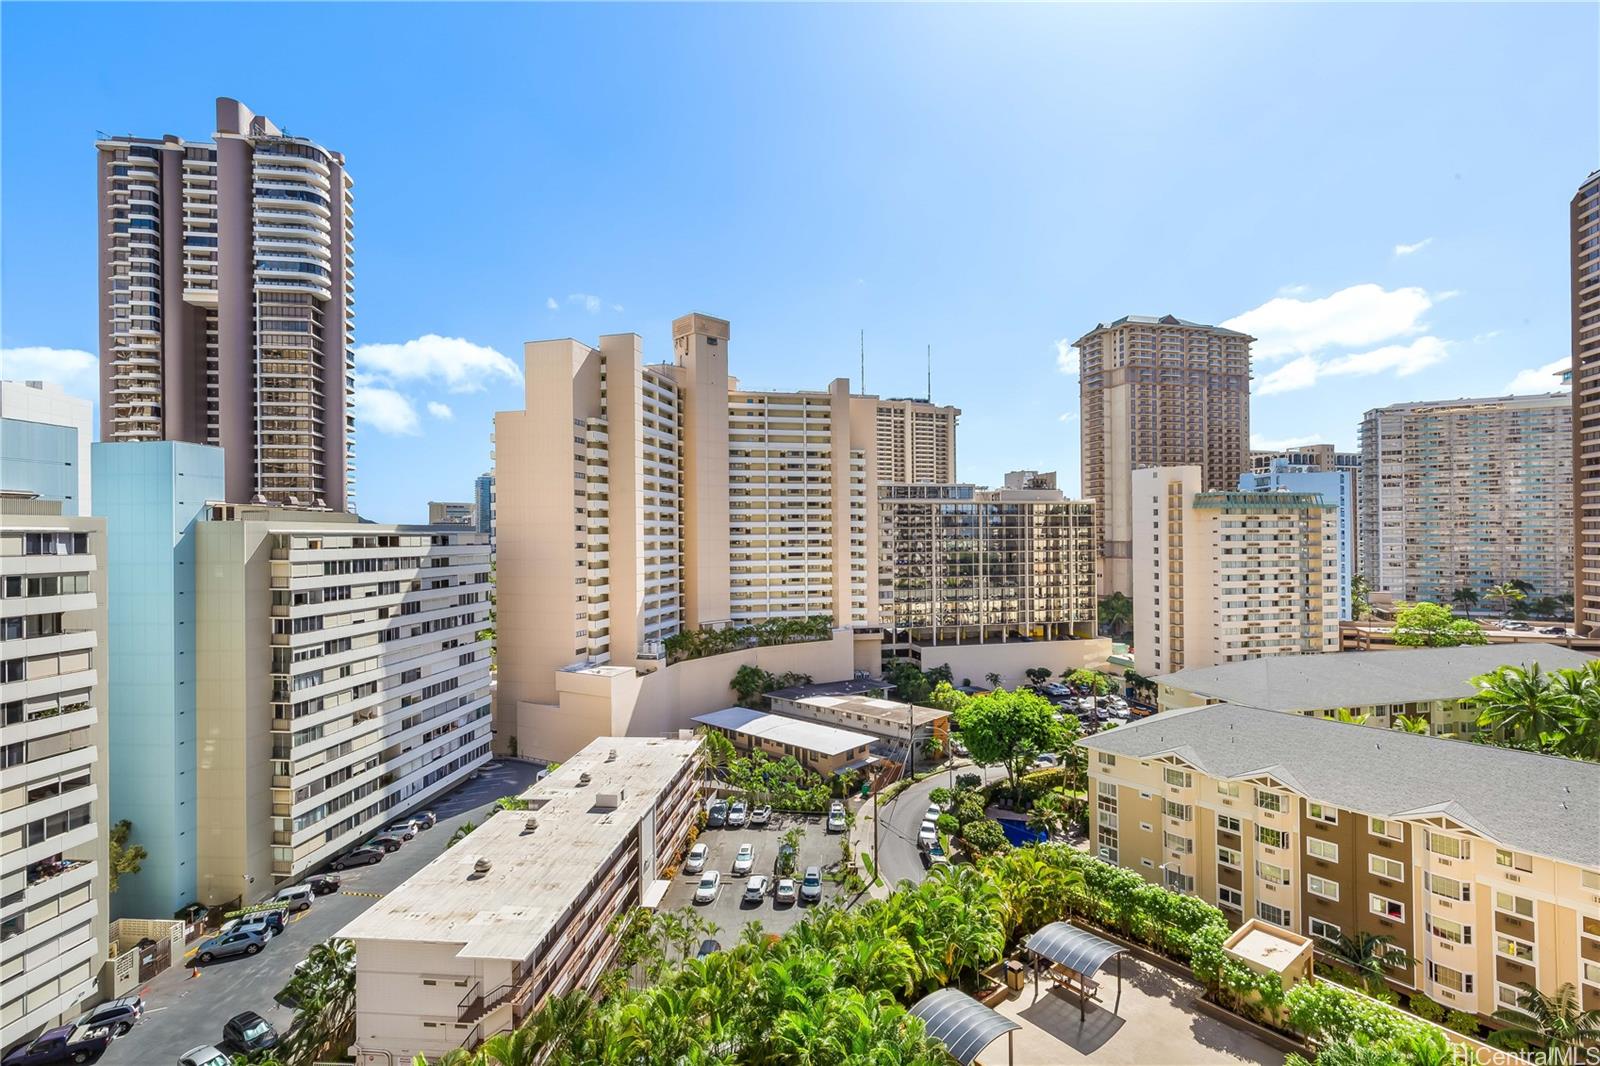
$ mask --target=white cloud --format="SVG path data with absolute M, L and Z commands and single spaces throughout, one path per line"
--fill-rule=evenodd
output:
M 10 380 L 43 380 L 58 384 L 69 393 L 95 402 L 98 397 L 98 360 L 91 352 L 75 349 L 62 349 L 43 346 L 0 348 L 0 376 Z
M 1305 284 L 1291 284 L 1283 286 L 1278 290 L 1277 295 L 1282 296 L 1297 296 L 1304 295 L 1310 291 L 1310 287 Z
M 1078 412 L 1064 412 L 1058 416 L 1058 421 L 1062 423 L 1068 423 L 1075 422 L 1079 416 Z
M 1491 330 L 1486 332 L 1475 335 L 1472 339 L 1473 344 L 1482 344 L 1493 340 L 1501 336 L 1503 331 L 1499 330 Z
M 1224 327 L 1245 332 L 1258 339 L 1251 352 L 1256 360 L 1269 361 L 1296 355 L 1309 355 L 1330 347 L 1347 348 L 1371 345 L 1425 331 L 1421 319 L 1435 302 L 1426 291 L 1415 286 L 1388 290 L 1375 283 L 1364 283 L 1345 288 L 1324 298 L 1304 300 L 1282 295 L 1222 323 Z
M 359 422 L 383 434 L 398 436 L 414 436 L 420 434 L 418 413 L 408 398 L 399 392 L 373 383 L 371 379 L 357 375 L 354 399 L 356 417 Z
M 1410 244 L 1401 243 L 1394 246 L 1394 255 L 1399 256 L 1407 256 L 1422 250 L 1432 243 L 1433 237 L 1428 237 L 1418 242 Z
M 1255 394 L 1265 396 L 1308 388 L 1316 383 L 1318 368 L 1318 362 L 1312 356 L 1301 356 L 1256 380 L 1253 390 Z
M 1254 390 L 1257 395 L 1270 395 L 1300 390 L 1314 386 L 1322 377 L 1339 376 L 1367 376 L 1390 372 L 1399 377 L 1410 376 L 1442 361 L 1448 357 L 1448 342 L 1434 336 L 1422 336 L 1407 344 L 1389 345 L 1365 352 L 1348 354 L 1324 360 L 1309 355 L 1299 357 L 1258 380 Z
M 559 309 L 559 302 L 553 297 L 547 297 L 546 304 L 547 309 L 554 311 Z
M 1057 368 L 1062 374 L 1075 375 L 1079 373 L 1080 365 L 1080 352 L 1067 339 L 1063 338 L 1055 342 Z
M 358 346 L 355 352 L 356 367 L 378 383 L 389 384 L 412 381 L 437 383 L 454 393 L 482 391 L 491 381 L 498 379 L 521 384 L 523 376 L 516 363 L 495 349 L 475 344 L 464 339 L 429 334 L 400 344 L 368 344 Z
M 1519 372 L 1505 387 L 1504 392 L 1511 394 L 1521 394 L 1566 391 L 1571 387 L 1561 382 L 1560 377 L 1562 373 L 1571 369 L 1571 359 L 1561 358 L 1536 368 L 1525 369 Z
M 615 312 L 621 312 L 624 310 L 623 305 L 615 303 L 611 305 L 611 309 Z
M 428 412 L 433 418 L 441 420 L 452 420 L 454 416 L 453 410 L 448 405 L 434 401 L 429 401 L 426 406 Z
M 1461 290 L 1445 290 L 1433 294 L 1434 303 L 1442 303 L 1456 298 L 1461 295 Z
M 590 314 L 598 313 L 603 305 L 602 299 L 596 295 L 581 293 L 568 294 L 567 302 L 581 307 Z
M 1250 437 L 1250 448 L 1254 450 L 1269 451 L 1285 451 L 1323 442 L 1320 435 L 1295 436 L 1283 438 L 1266 438 L 1253 432 Z

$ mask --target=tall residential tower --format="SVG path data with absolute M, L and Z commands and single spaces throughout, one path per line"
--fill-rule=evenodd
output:
M 219 97 L 212 141 L 115 137 L 98 141 L 101 440 L 109 442 L 169 440 L 221 446 L 226 450 L 226 499 L 353 511 L 353 226 L 353 185 L 340 154 L 285 132 L 236 101 Z
M 1575 544 L 1576 626 L 1579 633 L 1600 633 L 1600 169 L 1590 174 L 1570 203 L 1571 276 L 1571 354 Z

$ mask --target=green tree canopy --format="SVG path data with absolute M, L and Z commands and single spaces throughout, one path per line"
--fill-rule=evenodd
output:
M 1028 690 L 998 691 L 972 698 L 956 714 L 962 738 L 974 760 L 981 764 L 1000 764 L 1006 768 L 1013 796 L 1016 791 L 1017 776 L 1039 753 L 1060 751 L 1069 740 L 1066 728 L 1048 701 Z
M 132 822 L 125 819 L 117 822 L 112 826 L 109 836 L 109 891 L 115 893 L 120 876 L 139 873 L 142 863 L 147 857 L 147 851 L 143 846 L 130 843 Z
M 1487 643 L 1478 624 L 1455 616 L 1448 608 L 1425 600 L 1405 606 L 1397 613 L 1394 629 L 1394 640 L 1397 645 L 1409 647 L 1452 647 L 1464 645 L 1479 645 Z

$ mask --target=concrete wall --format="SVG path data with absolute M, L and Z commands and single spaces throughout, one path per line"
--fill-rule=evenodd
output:
M 957 685 L 966 679 L 979 686 L 986 685 L 985 676 L 991 672 L 1001 674 L 1001 685 L 1010 689 L 1026 682 L 1025 670 L 1037 667 L 1050 669 L 1056 677 L 1083 667 L 1098 669 L 1105 667 L 1112 650 L 1112 642 L 1108 637 L 1078 640 L 948 645 L 920 648 L 922 669 L 926 671 L 947 664 Z

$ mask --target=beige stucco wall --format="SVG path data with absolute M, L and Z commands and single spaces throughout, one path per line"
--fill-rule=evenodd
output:
M 967 678 L 975 685 L 985 685 L 985 675 L 991 672 L 1000 673 L 1002 686 L 1010 688 L 1026 682 L 1025 670 L 1037 667 L 1050 669 L 1057 677 L 1083 667 L 1098 669 L 1105 666 L 1112 651 L 1112 641 L 1108 638 L 1092 638 L 1080 640 L 946 645 L 919 648 L 923 671 L 947 664 L 957 685 Z

